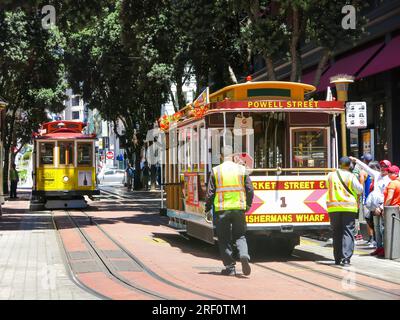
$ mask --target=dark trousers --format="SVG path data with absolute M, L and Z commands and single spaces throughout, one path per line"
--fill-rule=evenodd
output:
M 18 181 L 14 180 L 11 180 L 10 187 L 10 198 L 16 198 L 17 196 L 17 187 Z
M 218 240 L 219 249 L 224 266 L 233 266 L 236 262 L 232 256 L 233 252 L 232 248 L 232 244 L 235 243 L 237 248 L 239 252 L 240 257 L 246 257 L 250 259 L 248 252 L 248 248 L 246 238 L 245 239 L 246 227 L 245 212 L 240 210 L 232 210 L 228 211 L 224 211 L 216 212 L 216 229 Z
M 357 216 L 357 213 L 345 212 L 333 212 L 329 214 L 330 218 L 331 225 L 333 230 L 333 248 L 335 261 L 339 261 L 342 259 L 351 259 L 354 249 L 355 241 L 354 243 L 355 220 Z

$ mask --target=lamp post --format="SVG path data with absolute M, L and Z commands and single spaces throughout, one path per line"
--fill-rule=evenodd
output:
M 340 101 L 346 102 L 348 99 L 348 90 L 349 84 L 354 82 L 354 77 L 349 75 L 344 74 L 340 74 L 330 78 L 330 82 L 331 84 L 335 84 L 336 88 L 337 96 L 337 100 Z M 347 156 L 347 151 L 346 128 L 346 122 L 345 113 L 341 113 L 341 128 L 342 150 L 342 156 Z

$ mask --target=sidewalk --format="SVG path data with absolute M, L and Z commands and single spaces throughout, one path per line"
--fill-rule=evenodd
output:
M 370 256 L 370 253 L 374 250 L 361 245 L 356 245 L 353 256 L 351 260 L 351 267 L 343 270 L 353 271 L 362 274 L 400 284 L 400 259 L 392 260 L 385 259 L 374 256 Z M 319 256 L 333 261 L 333 249 L 331 245 L 327 245 L 326 242 L 316 240 L 307 238 L 301 238 L 301 245 L 295 248 L 309 253 L 310 254 Z M 317 263 L 326 264 L 333 264 L 322 260 L 321 258 L 319 262 L 317 258 Z M 338 268 L 343 268 L 339 266 L 334 266 Z
M 29 193 L 18 192 L 19 199 L 7 201 L 3 206 L 3 215 L 0 219 L 0 299 L 13 300 L 27 299 L 32 300 L 79 300 L 98 299 L 97 297 L 82 289 L 73 281 L 65 264 L 62 249 L 59 244 L 57 232 L 54 228 L 50 213 L 46 212 L 29 213 Z

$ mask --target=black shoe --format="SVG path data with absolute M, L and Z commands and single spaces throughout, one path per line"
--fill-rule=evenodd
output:
M 341 264 L 343 267 L 349 267 L 350 265 L 350 259 L 342 259 Z
M 335 260 L 335 265 L 341 265 L 341 262 L 343 261 L 339 260 Z
M 226 268 L 221 271 L 221 275 L 228 276 L 232 276 L 236 275 L 235 267 L 228 267 Z
M 242 270 L 243 274 L 247 276 L 248 274 L 249 276 L 251 272 L 251 268 L 249 262 L 249 258 L 245 257 L 241 257 L 240 259 L 242 266 Z

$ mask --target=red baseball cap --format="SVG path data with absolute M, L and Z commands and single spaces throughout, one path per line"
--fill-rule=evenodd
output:
M 392 166 L 391 162 L 387 160 L 383 160 L 379 162 L 379 163 L 381 167 L 385 167 L 388 168 Z
M 399 171 L 400 171 L 399 167 L 395 165 L 393 165 L 388 168 L 388 173 L 390 174 L 394 174 L 399 175 Z

